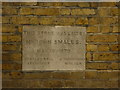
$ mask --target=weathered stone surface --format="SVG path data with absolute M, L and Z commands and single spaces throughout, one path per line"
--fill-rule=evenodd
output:
M 54 26 L 56 27 L 50 26 L 25 26 L 23 32 L 23 39 L 22 37 L 23 43 L 23 70 L 84 70 L 85 68 L 85 41 L 86 29 L 83 27 L 62 26 Z

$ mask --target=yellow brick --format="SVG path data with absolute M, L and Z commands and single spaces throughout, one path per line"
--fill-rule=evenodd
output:
M 91 35 L 87 36 L 87 41 L 90 42 L 118 42 L 118 35 Z
M 3 7 L 2 12 L 3 16 L 4 14 L 7 15 L 14 15 L 18 14 L 18 9 L 10 6 L 5 6 L 7 7 Z
M 88 2 L 77 2 L 78 6 L 81 7 L 89 7 L 90 5 L 90 3 Z
M 110 31 L 110 26 L 100 26 L 100 29 L 101 33 L 109 33 Z
M 102 61 L 118 61 L 119 59 L 118 54 L 112 53 L 94 53 L 93 56 L 93 60 Z
M 97 63 L 87 63 L 86 66 L 87 69 L 110 69 L 110 64 L 108 63 L 99 63 L 95 62 Z
M 14 24 L 29 24 L 29 21 L 30 17 L 22 16 L 17 16 L 19 17 L 13 16 L 10 22 Z
M 7 25 L 3 24 L 2 27 L 2 32 L 5 33 L 11 32 L 15 32 L 16 30 L 15 26 L 11 25 Z
M 118 2 L 99 2 L 99 7 L 116 7 L 117 3 Z
M 2 16 L 2 21 L 3 25 L 5 23 L 10 23 L 10 21 L 9 21 L 11 17 L 6 16 Z
M 21 41 L 21 36 L 19 35 L 3 35 L 2 37 L 2 41 L 5 42 L 17 42 Z
M 120 69 L 119 64 L 120 63 L 111 63 L 110 68 L 113 69 L 119 70 Z
M 85 78 L 88 79 L 97 79 L 97 71 L 86 71 L 85 74 Z
M 55 8 L 37 8 L 35 9 L 34 10 L 34 14 L 37 15 L 48 15 L 46 16 L 51 15 L 49 16 L 59 15 L 59 9 Z
M 98 51 L 109 51 L 109 45 L 98 45 Z
M 18 45 L 10 44 L 3 44 L 2 46 L 2 50 L 17 50 L 18 49 Z
M 101 20 L 101 24 L 106 25 L 114 24 L 118 24 L 118 17 L 102 17 L 100 18 Z
M 31 15 L 35 12 L 33 12 L 34 10 L 33 9 L 29 7 L 30 8 L 26 7 L 22 7 L 21 9 L 20 7 L 20 14 L 23 15 Z
M 117 71 L 113 71 L 107 72 L 103 71 L 105 72 L 100 72 L 96 75 L 98 75 L 98 79 L 105 79 L 114 80 L 118 80 L 119 73 Z
M 69 9 L 60 9 L 59 12 L 60 15 L 70 15 L 70 11 L 72 10 Z
M 47 17 L 41 17 L 43 18 L 38 18 L 39 24 L 45 25 L 54 24 L 56 19 L 57 18 Z
M 93 9 L 72 9 L 71 14 L 72 15 L 94 15 L 95 14 L 95 10 Z
M 38 17 L 34 16 L 35 17 L 31 17 L 29 20 L 29 24 L 39 24 L 39 22 Z
M 118 10 L 118 8 L 111 8 L 110 10 L 110 14 L 113 16 L 118 16 L 119 15 Z
M 25 6 L 33 6 L 37 4 L 37 2 L 19 2 L 20 5 Z
M 10 59 L 10 61 L 14 60 L 12 61 L 20 61 L 22 57 L 21 53 L 16 53 L 12 54 L 8 53 L 4 53 L 3 55 L 2 53 L 2 58 L 5 62 L 6 60 L 9 61 Z
M 97 45 L 87 45 L 87 51 L 97 51 Z
M 98 15 L 101 16 L 109 16 L 110 14 L 110 9 L 108 8 L 102 8 L 104 7 L 100 8 L 102 7 L 98 8 Z
M 23 30 L 23 26 L 18 26 L 18 32 L 22 32 Z
M 87 28 L 87 33 L 95 33 L 99 32 L 98 27 L 96 26 L 90 26 L 88 27 Z
M 78 2 L 65 2 L 64 1 L 63 6 L 78 6 Z
M 110 50 L 113 51 L 118 51 L 119 49 L 119 47 L 120 45 L 116 44 L 112 44 L 111 46 L 110 44 Z
M 96 25 L 100 23 L 100 18 L 96 17 L 92 17 L 88 19 L 89 21 L 89 25 Z
M 26 79 L 48 79 L 49 78 L 50 79 L 52 75 L 52 73 L 48 72 L 43 72 L 45 73 L 41 72 L 37 73 L 39 72 L 36 72 L 32 73 L 25 73 L 23 78 Z
M 3 72 L 2 74 L 2 78 L 5 79 L 22 79 L 22 78 L 24 74 L 21 72 Z
M 78 18 L 75 23 L 75 24 L 80 25 L 78 24 L 83 25 L 84 25 L 88 24 L 88 19 L 86 18 Z
M 2 67 L 3 70 L 21 70 L 21 65 L 19 64 L 3 64 Z
M 56 21 L 57 22 L 53 22 L 57 25 L 74 25 L 75 21 L 75 18 L 70 18 L 72 17 L 68 18 L 63 18 L 65 17 L 61 18 L 57 18 Z
M 92 54 L 90 53 L 86 53 L 86 57 L 87 61 L 92 60 Z
M 117 33 L 120 32 L 118 29 L 120 27 L 116 26 L 113 26 L 112 31 L 113 33 Z

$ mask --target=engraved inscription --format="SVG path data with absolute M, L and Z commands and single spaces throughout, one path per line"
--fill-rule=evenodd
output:
M 85 27 L 73 26 L 24 26 L 23 32 L 22 35 L 22 40 L 23 42 L 22 47 L 23 55 L 22 60 L 23 58 L 22 69 L 23 71 L 38 70 L 84 70 L 85 68 L 85 53 L 86 33 L 86 29 Z

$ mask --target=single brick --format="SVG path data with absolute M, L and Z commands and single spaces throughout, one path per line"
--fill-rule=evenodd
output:
M 31 17 L 29 20 L 29 24 L 39 24 L 39 20 L 38 17 L 34 16 L 35 17 Z
M 10 21 L 11 23 L 16 24 L 29 24 L 29 20 L 31 17 L 24 16 L 20 16 L 16 17 L 18 16 L 13 16 Z
M 108 71 L 110 72 L 105 71 L 102 71 L 98 72 L 97 76 L 98 75 L 97 79 L 103 79 L 106 80 L 104 79 L 111 80 L 118 80 L 119 79 L 119 75 L 118 71 Z
M 98 45 L 98 51 L 109 51 L 110 49 L 109 50 L 109 45 Z
M 27 79 L 50 79 L 52 74 L 50 73 L 52 72 L 46 72 L 42 73 L 44 72 L 38 72 L 40 73 L 37 72 L 31 73 L 27 72 L 29 73 L 24 73 L 24 77 L 22 78 Z
M 97 45 L 89 45 L 88 43 L 87 47 L 87 51 L 97 51 Z
M 19 46 L 15 44 L 3 44 L 2 47 L 3 52 L 5 50 L 17 50 Z
M 111 16 L 118 16 L 119 14 L 118 10 L 120 9 L 116 8 L 111 8 L 110 11 Z
M 88 79 L 97 79 L 97 71 L 86 71 L 85 74 L 85 78 Z
M 91 26 L 87 27 L 87 33 L 98 33 L 99 31 L 97 26 Z
M 3 6 L 2 13 L 4 15 L 17 15 L 18 13 L 18 8 L 16 8 L 9 6 L 5 6 L 4 8 Z
M 99 7 L 116 7 L 117 3 L 118 2 L 99 2 Z
M 6 24 L 10 23 L 10 18 L 12 17 L 6 16 L 2 16 L 2 22 L 3 24 L 6 23 L 4 24 L 8 23 Z
M 88 61 L 92 60 L 92 54 L 87 52 L 86 55 L 87 62 Z
M 20 8 L 20 15 L 30 15 L 34 14 L 34 9 L 33 9 L 30 7 L 24 7 Z
M 14 54 L 8 53 L 3 53 L 2 56 L 3 61 L 10 61 L 8 60 L 13 61 L 11 60 L 15 61 L 19 61 L 22 60 L 22 56 L 21 53 L 12 53 Z
M 64 83 L 63 82 L 65 81 L 61 80 L 56 80 L 52 79 L 54 80 L 45 80 L 42 82 L 43 86 L 43 87 L 50 88 L 57 88 L 64 87 Z
M 77 18 L 76 22 L 75 23 L 75 24 L 80 25 L 87 25 L 88 23 L 88 19 L 86 18 Z
M 21 41 L 21 36 L 19 35 L 3 35 L 2 38 L 2 42 L 17 42 Z
M 94 15 L 95 14 L 95 10 L 93 9 L 72 9 L 71 11 L 71 15 Z
M 112 45 L 108 45 L 110 46 L 110 50 L 113 51 L 118 51 L 119 49 L 120 44 L 119 46 L 119 44 L 110 44 Z
M 101 24 L 106 25 L 117 24 L 118 22 L 118 17 L 101 17 L 100 20 Z
M 34 14 L 37 15 L 43 15 L 50 16 L 59 15 L 59 9 L 55 8 L 35 8 L 34 10 Z
M 99 62 L 95 62 L 93 63 L 86 63 L 86 69 L 96 69 L 94 70 L 99 69 L 99 70 L 102 69 L 100 70 L 108 69 L 112 69 L 110 65 L 110 63 L 103 63 Z
M 88 36 L 87 37 L 87 41 L 90 42 L 117 42 L 118 40 L 118 35 L 90 35 Z
M 3 72 L 2 75 L 3 80 L 6 79 L 22 79 L 24 75 L 22 72 L 17 72 L 13 71 L 15 72 Z
M 10 80 L 3 80 L 2 84 L 2 88 L 15 88 L 24 87 L 25 85 L 25 81 L 21 79 L 12 79 Z
M 70 15 L 71 11 L 70 9 L 67 9 L 63 8 L 65 9 L 60 9 L 59 11 L 59 15 Z
M 21 64 L 3 64 L 2 66 L 2 70 L 21 70 Z
M 16 31 L 16 27 L 13 25 L 7 24 L 3 24 L 2 27 L 2 32 L 5 33 L 12 33 Z
M 57 25 L 74 25 L 75 21 L 75 18 L 68 17 L 70 18 L 66 17 L 62 17 L 60 18 L 56 18 L 56 22 L 54 22 L 56 26 Z
M 94 53 L 93 56 L 93 60 L 102 61 L 118 61 L 119 59 L 118 54 L 114 53 Z
M 103 16 L 110 16 L 110 9 L 108 8 L 99 7 L 98 10 L 98 15 L 102 17 Z
M 100 24 L 100 18 L 98 17 L 90 17 L 89 19 L 88 17 L 89 25 L 96 25 Z
M 65 80 L 64 83 L 64 87 L 71 88 L 73 88 L 78 87 L 78 83 L 80 83 L 75 80 Z
M 119 26 L 113 26 L 112 28 L 112 32 L 115 33 L 119 33 L 120 31 L 118 30 Z
M 43 18 L 38 18 L 39 24 L 44 25 L 54 24 L 56 20 L 56 18 L 50 17 L 41 17 Z
M 110 26 L 100 26 L 100 32 L 103 33 L 109 33 L 111 28 Z

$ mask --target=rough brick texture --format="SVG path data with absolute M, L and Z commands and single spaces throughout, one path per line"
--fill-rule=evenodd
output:
M 2 75 L 3 77 L 3 88 L 64 88 L 62 87 L 69 88 L 118 88 L 119 86 L 118 80 L 120 75 L 119 74 L 120 65 L 118 62 L 119 58 L 118 53 L 119 49 L 118 38 L 118 17 L 119 13 L 118 12 L 118 8 L 119 4 L 115 2 L 98 2 L 78 2 L 70 2 L 72 3 L 64 2 L 53 2 L 49 3 L 37 2 L 18 2 L 20 3 L 12 2 L 3 2 L 2 5 L 3 5 L 2 10 L 2 35 L 3 33 L 2 40 L 3 44 L 2 47 L 3 51 L 2 56 L 3 63 L 2 67 L 3 71 Z M 74 71 L 58 72 L 60 71 L 53 72 L 55 71 L 47 72 L 22 72 L 22 39 L 21 41 L 23 26 L 26 25 L 33 25 L 56 26 L 54 25 L 61 26 L 82 26 L 86 27 L 87 31 L 86 44 L 86 69 L 83 71 Z

